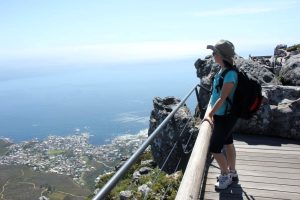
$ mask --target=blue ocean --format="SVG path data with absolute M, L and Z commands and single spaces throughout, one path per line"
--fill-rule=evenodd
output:
M 103 144 L 117 136 L 125 134 L 136 134 L 141 130 L 148 129 L 150 112 L 153 108 L 153 98 L 157 96 L 161 97 L 172 96 L 183 98 L 199 80 L 196 76 L 196 71 L 193 59 L 167 61 L 129 64 L 111 64 L 95 66 L 67 66 L 55 67 L 55 70 L 50 67 L 41 69 L 37 68 L 9 71 L 7 75 L 3 70 L 0 79 L 0 137 L 10 138 L 14 143 L 35 138 L 42 139 L 50 135 L 68 135 L 80 132 L 87 132 L 91 134 L 90 142 L 97 145 Z M 194 96 L 192 101 L 196 101 Z

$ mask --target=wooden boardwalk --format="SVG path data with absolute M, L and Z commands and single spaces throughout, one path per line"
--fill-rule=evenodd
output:
M 208 160 L 208 168 L 204 179 L 200 199 L 215 200 L 238 200 L 242 199 L 249 200 L 272 200 L 270 199 L 281 200 L 300 200 L 300 141 L 296 141 L 271 137 L 261 136 L 237 135 L 235 138 L 235 144 L 237 152 L 237 169 L 239 176 L 239 181 L 232 184 L 228 189 L 220 191 L 216 191 L 214 186 L 219 170 L 216 161 L 212 159 Z

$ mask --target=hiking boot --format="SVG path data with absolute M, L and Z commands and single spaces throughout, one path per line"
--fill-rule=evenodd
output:
M 232 181 L 238 181 L 239 180 L 238 175 L 236 170 L 230 170 L 229 174 L 231 175 L 232 179 Z
M 226 174 L 228 175 L 220 175 L 218 178 L 218 180 L 216 184 L 215 183 L 215 188 L 218 189 L 226 189 L 232 182 L 232 178 L 230 174 Z

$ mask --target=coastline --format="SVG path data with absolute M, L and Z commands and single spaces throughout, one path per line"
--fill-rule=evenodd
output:
M 102 145 L 96 146 L 89 143 L 90 134 L 86 133 L 83 133 L 66 136 L 57 136 L 51 135 L 43 140 L 34 139 L 14 144 L 10 142 L 9 138 L 0 138 L 1 144 L 0 165 L 24 165 L 29 167 L 33 170 L 37 172 L 56 173 L 54 174 L 65 175 L 72 177 L 73 181 L 81 185 L 86 185 L 88 181 L 84 180 L 84 174 L 100 171 L 99 177 L 101 172 L 106 173 L 112 170 L 120 162 L 130 156 L 142 143 L 147 137 L 148 130 L 145 129 L 136 134 L 127 134 L 115 137 L 110 143 Z

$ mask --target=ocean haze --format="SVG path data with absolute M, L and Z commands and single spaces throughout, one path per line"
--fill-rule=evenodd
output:
M 77 131 L 88 132 L 93 136 L 90 142 L 94 144 L 102 144 L 107 140 L 119 135 L 128 134 L 135 134 L 148 127 L 149 116 L 152 109 L 152 101 L 155 96 L 163 97 L 168 96 L 184 97 L 198 81 L 192 59 L 187 60 L 129 64 L 100 66 L 62 67 L 54 70 L 47 68 L 39 69 L 39 68 L 24 70 L 10 70 L 6 75 L 11 78 L 2 77 L 0 88 L 0 96 L 1 100 L 0 109 L 0 136 L 9 138 L 16 142 L 36 138 L 42 139 L 50 135 L 70 135 Z

